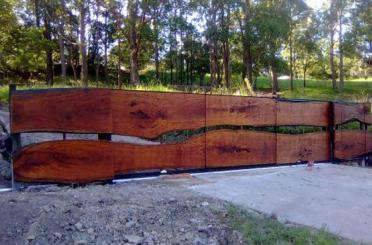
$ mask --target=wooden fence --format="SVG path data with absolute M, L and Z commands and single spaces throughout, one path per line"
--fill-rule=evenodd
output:
M 302 100 L 288 100 L 269 98 L 199 94 L 132 91 L 101 89 L 72 89 L 18 90 L 13 89 L 10 95 L 11 129 L 15 150 L 13 157 L 14 180 L 28 182 L 53 182 L 68 183 L 87 182 L 112 179 L 117 175 L 147 171 L 214 168 L 272 164 L 286 164 L 309 160 L 320 161 L 327 161 L 351 159 L 372 152 L 372 135 L 367 133 L 367 126 L 371 123 L 370 104 L 349 104 L 333 102 Z M 115 142 L 111 141 L 111 135 L 125 135 L 153 139 L 165 133 L 182 130 L 193 130 L 198 133 L 182 142 L 156 145 L 143 145 Z M 20 134 L 27 132 L 98 133 L 98 140 L 59 140 L 39 143 L 21 147 Z M 319 131 L 301 134 L 290 134 L 282 133 L 277 129 L 293 126 L 316 126 Z M 362 126 L 360 130 L 337 130 L 338 126 L 352 120 L 358 120 Z M 220 130 L 215 126 L 229 125 Z

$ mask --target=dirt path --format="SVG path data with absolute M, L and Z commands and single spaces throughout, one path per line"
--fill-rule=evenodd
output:
M 33 188 L 25 191 L 2 193 L 0 197 L 0 218 L 0 244 L 130 244 L 243 244 L 241 235 L 222 223 L 221 218 L 227 215 L 227 204 L 223 202 L 186 189 L 180 183 L 163 180 L 155 180 L 153 181 L 129 182 L 113 185 L 107 185 L 89 186 L 82 188 L 58 187 L 54 186 Z

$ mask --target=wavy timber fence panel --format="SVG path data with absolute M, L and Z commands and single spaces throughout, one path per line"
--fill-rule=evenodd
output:
M 371 124 L 371 104 L 369 103 L 352 104 L 340 103 L 335 103 L 334 107 L 335 125 L 340 127 L 335 131 L 335 158 L 341 160 L 346 160 L 355 158 L 370 152 L 372 152 L 372 146 L 371 142 L 372 134 L 368 132 L 366 126 Z M 342 129 L 342 125 L 352 121 L 358 121 L 360 124 L 360 130 L 346 130 Z
M 104 89 L 52 89 L 48 90 L 12 90 L 10 107 L 12 135 L 18 146 L 13 155 L 15 181 L 40 182 L 78 183 L 113 179 L 118 175 L 148 171 L 197 169 L 292 163 L 300 161 L 328 161 L 334 159 L 350 159 L 372 152 L 372 136 L 367 133 L 366 126 L 370 124 L 370 106 L 366 104 L 347 104 L 317 101 L 231 96 L 223 96 L 203 94 L 172 93 L 114 90 Z M 21 147 L 19 134 L 28 132 L 98 133 L 103 140 L 59 140 L 39 143 Z M 189 135 L 181 142 L 146 145 L 110 141 L 111 134 L 133 136 L 149 139 L 159 139 L 171 134 L 185 134 Z M 314 132 L 295 134 L 290 134 L 279 131 L 280 127 L 291 128 L 295 126 L 312 126 L 318 129 Z M 364 126 L 358 131 L 335 130 L 335 127 L 356 119 Z

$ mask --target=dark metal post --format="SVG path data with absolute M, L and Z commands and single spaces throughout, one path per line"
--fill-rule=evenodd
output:
M 111 134 L 109 133 L 98 133 L 98 140 L 102 140 L 111 141 Z
M 15 91 L 16 91 L 16 85 L 14 84 L 10 84 L 9 87 L 9 103 L 10 123 L 10 134 L 12 142 L 11 158 L 11 162 L 12 182 L 12 188 L 15 189 L 14 167 L 13 162 L 13 153 L 20 149 L 22 146 L 21 141 L 21 137 L 20 133 L 13 133 L 11 132 L 12 128 L 12 102 L 12 96 Z
M 329 120 L 328 124 L 329 138 L 330 158 L 330 161 L 333 163 L 335 159 L 335 152 L 334 154 L 335 146 L 335 128 L 334 121 L 335 123 L 334 106 L 334 102 L 329 102 L 328 120 Z

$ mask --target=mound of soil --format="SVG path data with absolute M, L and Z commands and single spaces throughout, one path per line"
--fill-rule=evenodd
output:
M 227 225 L 222 222 L 228 215 L 228 203 L 207 197 L 184 188 L 179 181 L 159 180 L 136 182 L 129 182 L 113 185 L 92 185 L 78 188 L 50 186 L 30 187 L 22 191 L 2 193 L 0 200 L 0 218 L 0 244 L 7 244 L 243 244 L 242 236 Z

